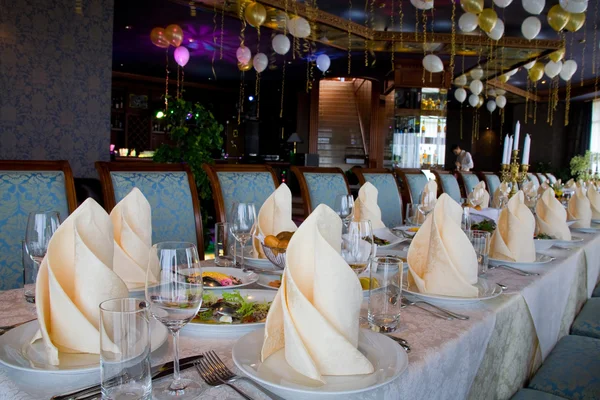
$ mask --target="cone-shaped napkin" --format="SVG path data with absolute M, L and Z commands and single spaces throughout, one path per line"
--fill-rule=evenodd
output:
M 128 293 L 127 285 L 112 271 L 114 246 L 113 239 L 113 229 L 109 215 L 93 199 L 89 198 L 62 223 L 49 242 L 47 254 L 41 264 L 36 283 L 36 307 L 40 328 L 33 340 L 42 339 L 47 351 L 49 362 L 53 365 L 60 365 L 59 352 L 100 354 L 99 305 L 103 301 L 114 298 L 127 297 Z
M 575 190 L 577 186 L 574 180 L 575 179 L 569 179 L 565 185 L 564 188 L 565 189 L 574 191 Z
M 521 190 L 509 200 L 506 208 L 501 211 L 497 227 L 492 236 L 490 254 L 491 258 L 516 262 L 534 262 L 536 258 L 534 239 L 535 225 L 535 218 L 524 202 L 524 195 Z
M 568 220 L 578 220 L 571 226 L 575 228 L 588 228 L 591 226 L 592 212 L 591 205 L 583 187 L 577 186 L 573 195 L 569 201 L 567 210 L 568 212 Z
M 510 191 L 510 187 L 507 182 L 502 182 L 496 189 L 493 196 L 492 205 L 493 208 L 500 208 L 501 206 L 501 198 L 503 197 L 507 199 L 508 199 Z
M 354 220 L 357 221 L 366 220 L 371 221 L 372 229 L 378 229 L 385 228 L 385 224 L 382 222 L 381 215 L 381 211 L 377 203 L 378 197 L 378 191 L 376 187 L 367 181 L 359 190 L 357 199 L 355 202 Z
M 471 243 L 461 228 L 462 209 L 459 204 L 446 194 L 442 194 L 437 201 L 434 210 L 427 218 L 413 239 L 408 252 L 408 260 L 410 277 L 417 286 L 420 292 L 425 293 L 465 297 L 477 297 L 478 289 L 473 285 L 477 283 L 478 267 L 477 256 Z
M 258 213 L 257 220 L 257 236 L 265 237 L 269 235 L 276 235 L 283 231 L 295 232 L 297 228 L 296 224 L 292 221 L 292 195 L 288 186 L 283 182 L 266 200 L 263 204 Z M 253 247 L 257 255 L 261 258 L 265 258 L 259 239 L 255 238 L 253 241 Z
M 597 187 L 593 184 L 591 186 L 590 184 L 587 194 L 588 198 L 590 202 L 592 213 L 592 219 L 599 220 L 600 218 L 600 193 L 598 193 L 598 191 Z
M 358 319 L 363 298 L 361 286 L 355 274 L 340 255 L 342 222 L 335 212 L 322 203 L 310 214 L 291 239 L 287 249 L 286 268 L 281 281 L 281 286 L 268 313 L 261 356 L 263 361 L 280 349 L 284 349 L 286 362 L 295 370 L 306 377 L 323 382 L 323 375 L 348 375 L 369 374 L 374 371 L 373 366 L 364 355 L 357 350 L 359 331 Z
M 489 194 L 486 189 L 486 185 L 484 181 L 480 181 L 474 188 L 472 192 L 468 195 L 469 201 L 470 199 L 471 204 L 478 204 L 482 210 L 489 207 L 490 199 Z
M 543 233 L 549 235 L 558 240 L 571 240 L 571 234 L 568 226 L 566 222 L 567 216 L 567 212 L 561 203 L 555 198 L 554 189 L 548 188 L 542 195 L 538 201 L 536 207 L 536 217 L 538 233 Z

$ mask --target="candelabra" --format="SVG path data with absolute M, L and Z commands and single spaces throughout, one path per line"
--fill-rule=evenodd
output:
M 519 155 L 518 157 L 519 150 L 512 150 L 512 156 L 509 164 L 501 164 L 501 176 L 502 182 L 505 182 L 511 184 L 511 188 L 510 197 L 517 193 L 519 184 L 522 184 L 527 178 L 527 173 L 530 165 L 525 164 L 519 165 Z

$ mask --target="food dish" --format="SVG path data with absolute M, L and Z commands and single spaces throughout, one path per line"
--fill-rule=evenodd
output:
M 392 233 L 391 229 L 385 228 L 380 229 L 376 229 L 373 231 L 374 241 L 378 249 L 387 249 L 391 248 L 400 243 L 407 240 L 407 238 L 400 237 Z
M 280 285 L 282 276 L 280 275 L 259 274 L 259 279 L 257 282 L 258 285 L 265 288 L 270 289 L 276 290 L 280 287 L 277 285 Z
M 224 291 L 218 293 L 212 292 L 204 292 L 202 306 L 209 309 L 199 313 L 190 322 L 208 324 L 244 324 L 265 322 L 271 303 L 270 301 L 259 301 L 249 296 L 242 296 L 239 291 L 234 291 L 230 292 Z
M 247 286 L 254 283 L 258 280 L 258 275 L 252 271 L 244 272 L 240 269 L 227 267 L 203 267 L 202 269 L 204 285 L 204 288 L 208 290 L 229 290 L 236 289 Z M 215 284 L 216 286 L 208 286 L 206 276 L 218 276 L 220 277 Z M 186 280 L 198 278 L 196 276 L 186 275 L 186 270 L 182 270 L 181 274 L 185 275 Z M 220 284 L 226 284 L 223 286 L 217 286 Z M 215 279 L 210 281 L 215 282 Z
M 474 286 L 478 288 L 478 297 L 462 297 L 441 295 L 424 293 L 420 293 L 415 285 L 410 285 L 409 287 L 407 280 L 403 284 L 403 292 L 405 292 L 426 300 L 439 302 L 468 303 L 477 302 L 494 298 L 498 296 L 503 292 L 502 288 L 493 282 L 479 276 L 477 283 Z
M 574 237 L 570 240 L 560 240 L 552 238 L 548 239 L 540 239 L 538 234 L 538 238 L 534 239 L 534 242 L 536 247 L 536 251 L 542 251 L 547 250 L 554 246 L 563 247 L 571 247 L 583 241 L 583 238 L 578 237 Z
M 495 230 L 497 226 L 495 222 L 493 220 L 484 218 L 479 222 L 471 224 L 471 230 L 475 230 L 484 231 L 491 233 L 493 233 Z
M 548 263 L 554 260 L 554 257 L 543 254 L 537 253 L 536 256 L 536 260 L 533 262 L 515 262 L 497 259 L 489 258 L 490 265 L 506 265 L 515 267 L 531 265 L 539 265 Z

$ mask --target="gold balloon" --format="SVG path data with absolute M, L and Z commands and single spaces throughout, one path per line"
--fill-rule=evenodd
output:
M 549 24 L 554 30 L 558 32 L 565 28 L 569 21 L 570 17 L 570 13 L 564 10 L 561 6 L 557 4 L 551 8 L 548 12 L 547 19 Z
M 528 74 L 531 81 L 536 82 L 540 80 L 543 77 L 544 73 L 544 64 L 540 62 L 536 62 L 534 66 L 530 69 L 529 68 Z
M 552 61 L 557 62 L 558 62 L 564 58 L 565 53 L 565 49 L 563 48 L 558 50 L 557 50 L 549 55 L 549 57 Z
M 502 83 L 507 83 L 510 77 L 508 75 L 504 74 L 500 76 L 499 79 Z
M 169 47 L 169 43 L 165 36 L 164 28 L 160 28 L 158 27 L 151 30 L 150 36 L 152 43 L 158 47 L 162 48 L 166 48 Z
M 247 64 L 245 64 L 238 62 L 238 69 L 241 71 L 247 71 L 251 69 L 253 64 L 251 59 Z
M 476 104 L 476 108 L 480 108 L 484 103 L 484 98 L 481 96 L 479 96 L 479 100 L 477 106 Z
M 167 26 L 165 29 L 165 35 L 169 43 L 170 44 L 175 47 L 179 47 L 181 44 L 183 40 L 183 33 L 182 29 L 179 25 L 174 24 Z
M 476 14 L 478 14 L 482 12 L 484 7 L 484 0 L 461 0 L 460 3 L 464 11 Z
M 245 19 L 250 25 L 254 27 L 258 27 L 262 25 L 265 21 L 267 17 L 267 13 L 265 7 L 261 4 L 256 2 L 252 2 L 246 7 L 245 12 Z
M 565 27 L 565 29 L 571 32 L 575 32 L 582 28 L 585 22 L 585 13 L 571 13 L 570 16 L 569 20 Z
M 493 9 L 487 8 L 480 13 L 478 17 L 478 23 L 480 28 L 489 34 L 493 30 L 498 20 L 497 13 Z

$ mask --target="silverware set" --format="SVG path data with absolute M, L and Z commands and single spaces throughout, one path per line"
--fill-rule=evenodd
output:
M 491 266 L 490 265 L 489 269 L 500 268 L 502 268 L 522 276 L 539 276 L 539 273 L 529 272 L 528 272 L 506 265 L 499 264 L 501 265 Z
M 435 316 L 442 319 L 449 320 L 457 319 L 462 320 L 468 320 L 469 316 L 453 312 L 449 310 L 435 305 L 426 301 L 420 300 L 413 301 L 408 298 L 403 296 L 402 299 L 402 304 L 406 306 L 414 306 Z M 422 306 L 422 305 L 426 305 L 438 311 L 436 312 Z

